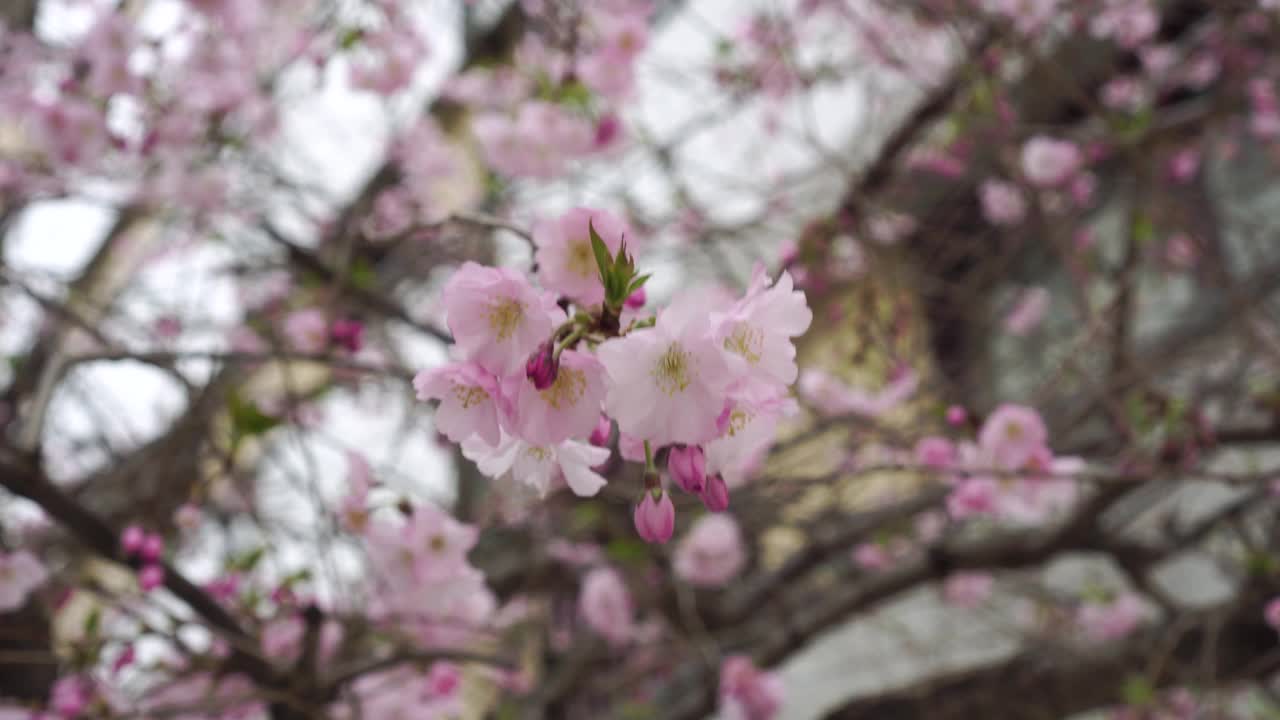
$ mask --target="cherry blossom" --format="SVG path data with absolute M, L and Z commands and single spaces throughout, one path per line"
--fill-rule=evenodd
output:
M 0 553 L 0 611 L 14 610 L 22 606 L 30 593 L 45 583 L 49 575 L 47 568 L 33 555 L 23 549 L 9 553 Z
M 686 581 L 695 586 L 708 587 L 722 586 L 734 578 L 743 568 L 746 558 L 740 529 L 736 521 L 727 514 L 711 514 L 698 519 L 682 539 L 676 549 L 674 559 L 674 571 Z
M 588 627 L 611 643 L 617 645 L 624 645 L 632 640 L 636 631 L 633 602 L 630 593 L 620 575 L 613 568 L 601 567 L 592 570 L 584 577 L 579 597 L 579 612 Z

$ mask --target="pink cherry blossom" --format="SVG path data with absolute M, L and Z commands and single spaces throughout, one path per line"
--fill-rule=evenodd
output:
M 973 608 L 982 604 L 990 595 L 993 583 L 991 574 L 975 572 L 959 572 L 948 576 L 943 585 L 943 597 L 947 603 L 963 608 Z
M 984 216 L 992 225 L 1011 226 L 1021 223 L 1025 216 L 1027 208 L 1027 203 L 1021 191 L 1016 185 L 1001 180 L 989 179 L 983 182 L 979 189 L 980 199 Z
M 418 400 L 439 400 L 440 404 L 435 413 L 436 428 L 454 442 L 462 442 L 475 435 L 490 445 L 497 445 L 501 438 L 499 417 L 507 403 L 501 394 L 498 381 L 479 364 L 469 362 L 452 364 L 418 373 L 414 378 L 413 383 Z
M 914 450 L 916 461 L 925 466 L 938 469 L 950 467 L 956 460 L 956 450 L 954 444 L 945 438 L 934 436 L 930 436 L 921 439 L 916 444 Z
M 731 391 L 729 400 L 717 421 L 719 437 L 705 445 L 705 472 L 707 476 L 722 475 L 725 482 L 734 487 L 742 485 L 757 461 L 774 443 L 778 424 L 783 418 L 794 415 L 798 410 L 797 403 L 778 387 L 759 383 L 740 385 Z
M 716 421 L 725 403 L 725 391 L 732 380 L 728 364 L 719 346 L 710 334 L 705 315 L 699 316 L 699 308 L 690 306 L 677 297 L 658 317 L 655 327 L 632 331 L 622 338 L 607 341 L 598 347 L 597 352 L 609 375 L 610 384 L 605 401 L 605 409 L 622 431 L 658 446 L 676 443 L 702 443 L 717 436 Z
M 1083 161 L 1083 156 L 1078 146 L 1074 143 L 1045 136 L 1036 136 L 1027 141 L 1023 146 L 1021 158 L 1023 173 L 1032 184 L 1042 187 L 1054 187 L 1063 184 L 1079 170 Z
M 29 594 L 44 583 L 48 577 L 48 572 L 44 565 L 32 554 L 24 550 L 19 550 L 8 554 L 0 553 L 0 612 L 5 612 L 19 608 L 25 603 Z
M 543 497 L 552 489 L 553 483 L 562 478 L 571 491 L 581 497 L 595 496 L 607 481 L 593 469 L 606 461 L 610 454 L 610 449 L 575 440 L 567 440 L 557 444 L 534 445 L 516 436 L 503 433 L 501 441 L 493 446 L 474 438 L 461 444 L 464 456 L 476 463 L 479 470 L 487 476 L 495 478 L 511 477 L 534 491 L 539 497 Z
M 998 469 L 1014 470 L 1022 468 L 1047 444 L 1047 430 L 1038 412 L 1029 407 L 1011 404 L 1002 404 L 987 417 L 979 432 L 979 445 Z
M 674 530 L 674 507 L 669 494 L 660 490 L 655 491 L 646 491 L 633 511 L 633 521 L 638 534 L 645 542 L 663 544 L 670 540 Z M 654 492 L 659 495 L 655 499 Z
M 512 429 L 514 434 L 534 445 L 553 445 L 572 438 L 587 438 L 597 426 L 606 389 L 604 366 L 590 353 L 567 350 L 560 355 L 558 372 L 553 383 L 542 391 L 525 378 L 518 378 L 513 405 Z
M 716 338 L 732 358 L 745 365 L 745 372 L 752 381 L 788 385 L 795 382 L 798 373 L 792 339 L 803 334 L 809 327 L 813 316 L 802 291 L 795 290 L 790 273 L 783 272 L 776 283 L 772 283 L 762 263 L 757 263 L 754 268 L 752 281 L 745 295 L 725 313 L 711 315 Z
M 1139 596 L 1125 591 L 1107 602 L 1087 602 L 1080 607 L 1077 614 L 1077 623 L 1089 638 L 1096 641 L 1116 640 L 1126 637 L 1142 623 L 1146 610 Z
M 992 514 L 997 510 L 999 489 L 995 480 L 989 477 L 982 476 L 963 478 L 957 481 L 954 488 L 947 498 L 946 502 L 949 514 L 953 519 L 960 520 L 975 516 Z
M 623 240 L 627 242 L 628 251 L 633 254 L 637 248 L 637 239 L 621 219 L 606 210 L 579 207 L 571 209 L 557 218 L 541 220 L 534 225 L 532 233 L 536 249 L 535 258 L 538 265 L 538 276 L 543 286 L 580 304 L 589 307 L 600 304 L 604 298 L 604 289 L 590 241 L 589 226 L 594 229 L 611 253 L 616 255 Z
M 318 353 L 324 350 L 328 342 L 329 336 L 328 322 L 323 310 L 316 308 L 306 308 L 289 313 L 284 320 L 283 331 L 290 348 L 303 353 Z
M 779 716 L 784 694 L 781 678 L 773 673 L 761 671 L 749 658 L 739 655 L 733 655 L 725 658 L 721 665 L 719 689 L 720 713 L 723 720 L 772 720 Z
M 614 569 L 602 567 L 593 569 L 584 578 L 579 598 L 579 611 L 583 619 L 590 628 L 614 645 L 623 645 L 631 641 L 635 633 L 634 609 L 631 595 L 621 577 Z
M 898 407 L 915 393 L 919 378 L 915 372 L 909 370 L 900 374 L 878 391 L 870 392 L 864 389 L 850 387 L 838 378 L 818 368 L 808 368 L 800 376 L 798 389 L 804 399 L 824 414 L 837 415 L 852 413 L 874 418 L 880 417 Z
M 1051 298 L 1049 291 L 1041 286 L 1028 288 L 1019 294 L 1013 307 L 1005 319 L 1005 329 L 1011 334 L 1017 336 L 1026 335 L 1038 326 L 1046 315 Z
M 467 262 L 454 272 L 442 291 L 442 302 L 447 314 L 447 324 L 453 334 L 456 345 L 466 358 L 474 361 L 481 367 L 499 376 L 505 376 L 522 369 L 529 355 L 552 334 L 553 325 L 563 320 L 563 313 L 555 305 L 554 298 L 534 288 L 523 275 L 509 268 L 495 268 Z
M 719 587 L 729 582 L 743 569 L 746 559 L 742 537 L 737 522 L 728 514 L 710 514 L 702 517 L 694 524 L 676 548 L 673 566 L 676 573 L 690 584 L 702 587 Z
M 1159 28 L 1160 19 L 1156 10 L 1148 0 L 1108 0 L 1105 7 L 1101 12 L 1094 15 L 1090 24 L 1090 31 L 1096 37 L 1113 39 L 1125 48 L 1136 48 L 1152 37 Z
M 882 570 L 888 568 L 891 564 L 891 558 L 885 547 L 881 543 L 869 542 L 858 545 L 854 550 L 852 556 L 855 564 L 864 569 L 871 570 Z

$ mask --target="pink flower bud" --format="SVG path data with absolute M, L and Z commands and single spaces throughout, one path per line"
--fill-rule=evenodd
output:
M 604 447 L 608 445 L 612 432 L 612 425 L 610 419 L 605 415 L 601 413 L 598 423 L 590 435 L 589 442 L 593 445 L 600 447 Z
M 334 343 L 352 353 L 358 352 L 363 345 L 364 326 L 360 321 L 339 319 L 333 322 L 330 329 L 330 337 Z
M 702 491 L 699 496 L 707 510 L 714 512 L 721 512 L 727 509 L 729 505 L 729 494 L 727 486 L 723 478 L 719 473 L 707 477 Z
M 164 571 L 163 567 L 157 564 L 150 564 L 143 567 L 138 574 L 138 581 L 141 588 L 144 592 L 149 592 L 161 586 L 164 581 Z
M 145 532 L 138 525 L 129 525 L 121 534 L 121 547 L 127 555 L 133 555 L 138 553 L 141 549 L 146 538 Z
M 636 290 L 628 296 L 625 302 L 625 307 L 632 309 L 640 309 L 646 304 L 647 296 L 643 287 Z
M 527 359 L 525 369 L 527 378 L 532 381 L 537 390 L 546 390 L 554 384 L 558 375 L 559 365 L 559 360 L 554 353 L 554 347 L 552 341 L 546 341 Z
M 163 553 L 164 545 L 163 538 L 158 534 L 153 533 L 145 536 L 141 545 L 137 551 L 139 555 L 144 561 L 153 562 L 159 560 Z
M 968 420 L 967 412 L 963 407 L 956 405 L 951 405 L 946 412 L 946 419 L 949 424 L 953 426 L 959 426 L 964 424 Z
M 122 669 L 131 665 L 135 660 L 135 647 L 131 644 L 126 646 L 113 663 L 112 668 L 112 673 L 117 673 Z
M 457 665 L 444 661 L 434 663 L 429 671 L 427 679 L 428 691 L 433 698 L 445 698 L 452 697 L 459 687 L 461 680 L 461 672 Z
M 695 445 L 672 448 L 668 457 L 667 468 L 672 478 L 682 489 L 692 494 L 698 494 L 702 492 L 705 486 L 705 455 L 701 447 Z
M 669 495 L 660 490 L 646 491 L 640 503 L 636 506 L 633 519 L 637 532 L 644 541 L 650 543 L 666 543 L 673 535 L 675 510 Z M 656 493 L 658 498 L 653 497 Z

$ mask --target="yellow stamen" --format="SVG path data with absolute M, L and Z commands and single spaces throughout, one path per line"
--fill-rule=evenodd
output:
M 573 273 L 584 278 L 590 278 L 597 270 L 592 249 L 589 239 L 584 239 L 577 241 L 573 241 L 569 243 L 567 263 L 568 269 Z
M 556 410 L 561 410 L 576 405 L 585 393 L 586 383 L 585 371 L 562 367 L 558 371 L 555 382 L 546 390 L 540 391 L 540 395 L 546 403 Z
M 753 365 L 757 364 L 761 361 L 764 340 L 763 331 L 744 323 L 738 323 L 731 335 L 724 340 L 724 348 L 741 356 Z
M 488 316 L 490 328 L 495 333 L 497 341 L 505 341 L 510 339 L 523 322 L 525 310 L 523 303 L 511 298 L 505 298 L 490 305 Z
M 464 409 L 469 409 L 486 401 L 489 399 L 489 395 L 482 387 L 455 384 L 452 389 L 455 396 Z
M 685 391 L 690 383 L 690 365 L 692 361 L 691 354 L 683 350 L 679 343 L 673 342 L 659 359 L 653 371 L 652 375 L 660 390 L 669 396 Z

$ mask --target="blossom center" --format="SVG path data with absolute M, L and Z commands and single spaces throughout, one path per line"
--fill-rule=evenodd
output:
M 505 298 L 490 305 L 488 316 L 488 320 L 491 331 L 495 333 L 497 341 L 505 341 L 510 339 L 515 333 L 524 319 L 525 309 L 523 304 L 514 298 Z
M 561 410 L 576 405 L 585 393 L 587 381 L 584 371 L 576 369 L 568 368 L 561 366 L 554 382 L 548 389 L 540 391 L 540 395 L 546 403 L 556 410 Z
M 593 252 L 589 240 L 585 239 L 569 243 L 567 263 L 569 271 L 583 278 L 590 278 L 595 268 Z
M 452 389 L 455 397 L 462 406 L 463 409 L 469 409 L 482 403 L 489 399 L 489 394 L 482 387 L 476 386 L 455 384 Z
M 1017 440 L 1021 438 L 1023 433 L 1022 426 L 1016 422 L 1009 422 L 1006 426 L 1005 434 L 1009 440 Z
M 525 452 L 527 456 L 538 462 L 543 462 L 547 460 L 550 453 L 547 448 L 539 446 L 530 446 Z
M 764 340 L 764 335 L 763 331 L 745 323 L 738 323 L 731 334 L 723 340 L 725 350 L 735 353 L 743 357 L 750 364 L 754 365 L 760 362 L 762 355 Z
M 672 342 L 657 362 L 652 372 L 653 377 L 661 391 L 670 396 L 687 389 L 690 383 L 692 358 L 690 353 L 684 350 L 678 342 Z
M 744 410 L 740 409 L 736 409 L 730 413 L 727 429 L 727 433 L 731 438 L 739 432 L 743 430 L 752 418 L 751 414 Z

